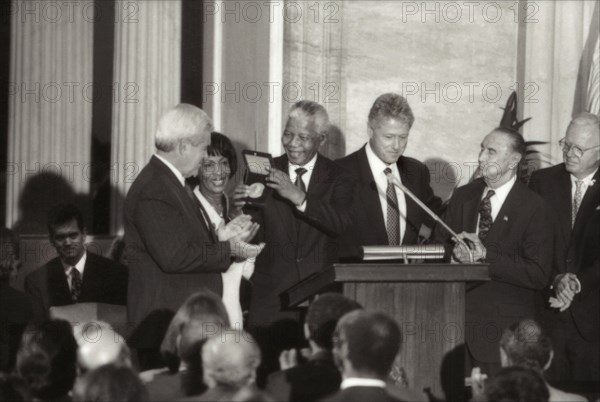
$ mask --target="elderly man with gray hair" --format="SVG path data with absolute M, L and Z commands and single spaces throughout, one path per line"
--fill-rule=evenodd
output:
M 179 104 L 165 113 L 159 121 L 155 141 L 157 151 L 135 180 L 128 193 L 125 204 L 125 238 L 130 274 L 128 293 L 128 321 L 132 327 L 130 345 L 137 349 L 141 370 L 162 367 L 159 348 L 166 329 L 174 313 L 189 295 L 203 288 L 220 295 L 222 291 L 222 273 L 229 268 L 232 257 L 248 258 L 257 256 L 262 246 L 251 246 L 247 243 L 256 233 L 259 225 L 251 223 L 248 216 L 241 216 L 215 231 L 209 225 L 190 188 L 186 186 L 186 178 L 196 175 L 210 142 L 210 134 L 213 129 L 211 119 L 200 109 L 190 104 Z
M 243 388 L 253 387 L 256 379 L 256 370 L 261 362 L 261 353 L 255 340 L 247 333 L 243 331 L 231 330 L 222 332 L 208 339 L 202 348 L 202 359 L 204 383 L 210 388 L 201 396 L 187 399 L 189 401 L 207 401 L 232 400 L 236 393 Z

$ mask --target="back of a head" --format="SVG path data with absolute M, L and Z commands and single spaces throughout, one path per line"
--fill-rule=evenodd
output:
M 17 361 L 16 368 L 18 373 L 28 384 L 34 397 L 41 399 L 51 399 L 66 395 L 72 388 L 76 375 L 77 353 L 77 344 L 73 335 L 71 326 L 68 322 L 61 320 L 52 320 L 30 326 L 24 333 L 17 355 Z
M 522 320 L 512 325 L 508 328 L 504 330 L 500 343 L 501 350 L 506 354 L 507 360 L 507 365 L 514 366 L 520 366 L 543 372 L 545 367 L 550 360 L 552 352 L 552 348 L 550 340 L 541 327 L 535 320 Z
M 246 331 L 229 330 L 223 332 L 208 339 L 202 348 L 202 361 L 205 383 L 211 388 L 218 387 L 233 390 L 237 390 L 243 387 L 254 383 L 256 376 L 256 370 L 260 364 L 261 360 L 261 352 L 256 342 Z
M 104 365 L 111 364 L 117 366 L 131 367 L 131 356 L 129 348 L 122 337 L 106 322 L 98 321 L 97 321 L 78 326 L 75 331 L 75 338 L 78 344 L 78 362 L 82 371 L 90 371 Z
M 379 96 L 375 101 L 370 110 L 368 118 L 369 125 L 374 128 L 378 126 L 380 123 L 390 119 L 402 121 L 410 128 L 411 128 L 415 120 L 412 110 L 407 101 L 403 96 L 395 93 L 387 93 Z
M 485 392 L 487 402 L 529 402 L 533 401 L 540 402 L 545 402 L 549 400 L 549 391 L 544 380 L 539 373 L 533 370 L 522 367 L 514 366 L 501 369 L 497 374 L 486 383 Z
M 344 315 L 340 320 L 336 329 L 336 336 L 341 344 L 346 343 L 347 347 L 347 353 L 346 358 L 356 372 L 370 376 L 375 376 L 382 378 L 387 376 L 399 350 L 402 338 L 400 329 L 395 321 L 385 313 L 357 310 Z
M 164 152 L 172 152 L 181 141 L 187 140 L 195 143 L 204 141 L 208 144 L 210 141 L 210 134 L 213 130 L 212 122 L 206 113 L 201 109 L 190 104 L 180 103 L 162 115 L 159 121 L 155 137 L 155 145 L 158 150 Z
M 177 371 L 181 357 L 178 338 L 181 340 L 183 328 L 188 327 L 189 336 L 187 339 L 188 344 L 193 343 L 194 336 L 201 336 L 205 339 L 210 335 L 215 333 L 224 328 L 229 328 L 229 321 L 227 312 L 221 298 L 214 293 L 209 291 L 201 291 L 191 295 L 180 307 L 170 323 L 160 348 L 164 359 L 171 371 Z M 192 324 L 198 330 L 195 335 L 191 329 Z
M 105 365 L 87 373 L 81 379 L 75 386 L 73 396 L 74 401 L 86 402 L 87 401 L 107 402 L 110 401 L 123 402 L 148 401 L 148 392 L 138 376 L 132 369 L 125 367 L 119 367 L 112 365 Z
M 348 312 L 362 308 L 360 304 L 338 293 L 327 293 L 321 295 L 313 302 L 309 306 L 305 322 L 308 328 L 309 335 L 309 339 L 313 341 L 319 346 L 330 351 L 333 347 L 332 336 L 339 319 Z
M 32 400 L 32 398 L 28 387 L 25 381 L 21 378 L 15 375 L 11 375 L 0 372 L 0 401 L 28 401 Z
M 0 227 L 0 283 L 8 282 L 10 278 L 16 275 L 16 270 L 18 269 L 19 253 L 19 238 L 14 232 L 4 227 Z

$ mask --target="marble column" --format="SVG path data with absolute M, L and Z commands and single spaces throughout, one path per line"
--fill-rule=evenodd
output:
M 345 143 L 340 128 L 344 119 L 342 76 L 343 56 L 342 52 L 343 12 L 343 1 L 316 1 L 314 2 L 289 2 L 284 13 L 284 35 L 283 104 L 283 113 L 284 119 L 292 103 L 301 100 L 312 100 L 320 103 L 327 109 L 332 125 L 327 141 L 320 151 L 331 158 L 336 159 L 345 155 Z
M 57 202 L 84 199 L 90 187 L 89 167 L 91 150 L 91 136 L 93 85 L 92 79 L 94 2 L 53 2 L 21 0 L 11 2 L 11 50 L 10 63 L 8 149 L 7 172 L 6 223 L 23 233 L 46 233 L 45 221 L 47 209 Z
M 116 4 L 115 47 L 114 68 L 112 142 L 112 170 L 111 181 L 113 188 L 111 207 L 111 233 L 121 233 L 123 225 L 124 199 L 129 188 L 154 151 L 154 135 L 158 119 L 167 110 L 178 103 L 180 99 L 181 53 L 181 0 L 142 1 L 118 0 Z

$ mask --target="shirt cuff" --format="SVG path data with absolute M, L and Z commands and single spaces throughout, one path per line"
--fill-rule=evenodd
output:
M 305 199 L 301 205 L 296 207 L 299 211 L 304 212 L 305 212 L 307 204 L 307 202 L 306 197 Z
M 578 294 L 580 293 L 582 288 L 581 285 L 581 284 L 578 278 L 574 275 L 573 278 L 576 282 L 577 284 L 577 291 L 576 289 L 575 293 Z

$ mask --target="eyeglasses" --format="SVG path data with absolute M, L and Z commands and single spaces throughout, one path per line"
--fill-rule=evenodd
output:
M 570 144 L 566 142 L 566 138 L 564 138 L 559 141 L 559 145 L 565 154 L 572 150 L 574 155 L 578 158 L 581 158 L 586 151 L 600 147 L 600 145 L 595 146 L 584 149 L 582 149 L 579 147 L 575 145 Z

